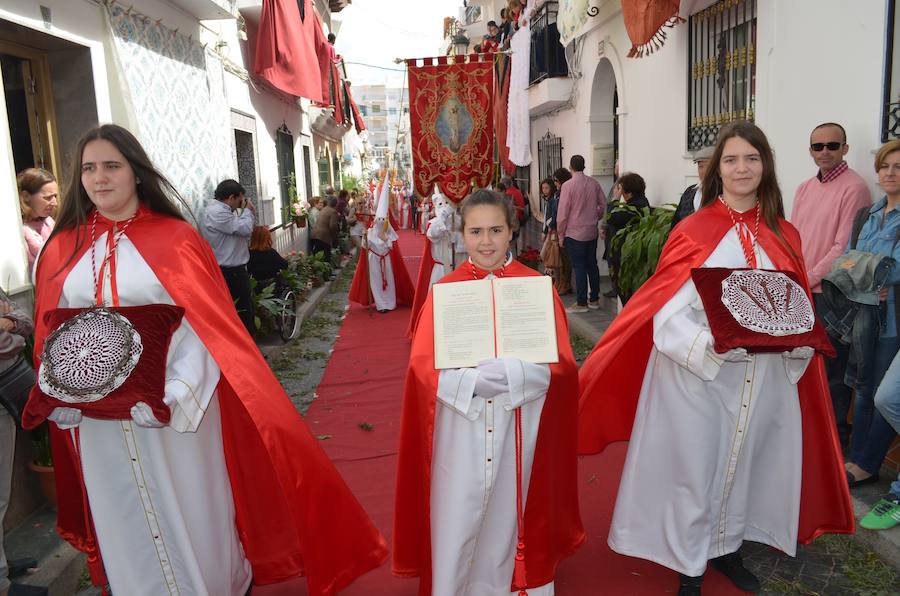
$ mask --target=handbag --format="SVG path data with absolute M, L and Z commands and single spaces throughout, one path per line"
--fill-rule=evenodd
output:
M 35 383 L 36 378 L 33 370 L 20 353 L 12 365 L 0 374 L 0 403 L 14 419 L 18 427 L 22 429 L 22 415 L 30 392 Z
M 716 268 L 692 268 L 691 276 L 702 302 L 713 338 L 715 352 L 723 353 L 736 348 L 743 348 L 752 353 L 781 352 L 804 346 L 808 346 L 829 357 L 834 357 L 835 351 L 823 327 L 816 317 L 811 301 L 796 275 L 792 271 L 780 270 Z
M 562 258 L 556 232 L 549 232 L 547 235 L 541 250 L 540 256 L 545 268 L 556 269 L 562 267 Z

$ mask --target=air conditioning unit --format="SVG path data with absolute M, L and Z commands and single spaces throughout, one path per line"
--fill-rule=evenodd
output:
M 612 176 L 614 173 L 615 157 L 615 147 L 611 144 L 597 144 L 591 146 L 591 155 L 590 174 L 593 176 Z

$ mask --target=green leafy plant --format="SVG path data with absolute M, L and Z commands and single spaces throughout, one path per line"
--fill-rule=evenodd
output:
M 275 297 L 275 283 L 270 284 L 257 292 L 256 290 L 258 283 L 254 278 L 250 278 L 250 285 L 254 303 L 254 320 L 255 328 L 260 332 L 264 334 L 270 333 L 274 330 L 275 320 L 281 313 L 286 303 L 281 298 Z
M 645 207 L 640 209 L 626 205 L 616 207 L 636 214 L 625 227 L 619 230 L 611 240 L 612 247 L 621 254 L 618 276 L 618 287 L 623 296 L 630 297 L 654 272 L 669 232 L 674 213 L 671 209 L 659 208 L 653 209 Z
M 319 282 L 318 286 L 330 279 L 332 272 L 334 268 L 329 258 L 327 258 L 323 252 L 318 252 L 309 257 L 308 258 L 312 273 L 314 279 Z

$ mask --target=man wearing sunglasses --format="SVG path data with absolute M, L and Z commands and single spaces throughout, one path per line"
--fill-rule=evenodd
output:
M 833 261 L 846 250 L 855 213 L 862 207 L 871 205 L 871 196 L 865 181 L 843 160 L 849 149 L 845 130 L 840 124 L 829 122 L 816 126 L 810 136 L 809 153 L 818 168 L 817 174 L 801 184 L 795 193 L 791 221 L 800 233 L 804 258 L 817 312 L 821 312 L 821 280 L 830 271 Z M 850 429 L 847 419 L 852 391 L 843 382 L 849 351 L 847 346 L 836 344 L 837 356 L 825 362 L 838 430 L 842 445 L 849 441 Z

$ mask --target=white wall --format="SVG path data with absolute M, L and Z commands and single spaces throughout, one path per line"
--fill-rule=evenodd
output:
M 811 128 L 824 121 L 836 121 L 846 126 L 851 149 L 846 160 L 877 190 L 871 161 L 880 142 L 881 107 L 883 84 L 886 2 L 847 2 L 843 0 L 758 0 L 758 25 L 756 81 L 756 123 L 766 132 L 774 151 L 786 210 L 789 215 L 797 185 L 817 172 L 807 150 Z M 537 140 L 549 130 L 563 139 L 563 165 L 575 152 L 584 155 L 590 168 L 591 94 L 594 74 L 601 59 L 597 51 L 601 42 L 616 75 L 619 99 L 620 171 L 634 171 L 646 178 L 648 199 L 656 205 L 676 201 L 684 187 L 696 181 L 696 170 L 686 149 L 687 120 L 686 101 L 688 27 L 685 23 L 669 30 L 664 48 L 646 58 L 625 58 L 630 47 L 619 8 L 608 2 L 605 6 L 616 14 L 597 16 L 604 23 L 584 36 L 581 66 L 583 76 L 575 82 L 574 108 L 532 120 L 532 154 L 537 160 Z M 702 0 L 690 7 L 692 13 L 712 3 Z M 532 169 L 532 184 L 537 182 L 537 166 Z

